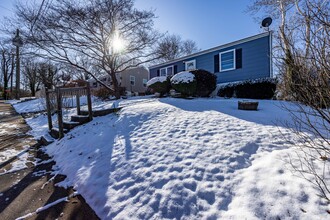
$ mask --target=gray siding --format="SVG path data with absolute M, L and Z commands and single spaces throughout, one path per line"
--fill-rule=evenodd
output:
M 167 63 L 163 66 L 159 65 L 155 68 L 149 68 L 150 75 L 150 79 L 157 76 L 157 70 L 167 66 L 173 65 L 177 65 L 177 72 L 183 71 L 185 67 L 184 62 L 195 59 L 196 61 L 196 69 L 203 69 L 216 74 L 217 78 L 217 83 L 221 83 L 260 78 L 269 77 L 271 76 L 270 67 L 271 63 L 270 54 L 270 43 L 271 35 L 263 37 L 246 42 L 234 45 L 204 54 L 194 57 L 190 57 L 186 60 L 182 60 L 171 63 Z M 226 51 L 231 49 L 242 49 L 242 68 L 223 72 L 214 72 L 215 69 L 214 64 L 214 56 L 222 52 Z

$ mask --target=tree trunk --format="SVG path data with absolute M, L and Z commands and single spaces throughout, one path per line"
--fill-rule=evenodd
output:
M 284 81 L 285 90 L 286 94 L 284 95 L 287 96 L 291 93 L 292 77 L 293 72 L 292 69 L 293 61 L 292 54 L 290 50 L 290 47 L 288 39 L 287 34 L 285 31 L 286 21 L 286 11 L 283 0 L 280 0 L 279 2 L 280 6 L 281 18 L 281 23 L 279 28 L 280 30 L 280 37 L 283 44 L 283 47 L 285 55 L 284 59 L 285 63 L 285 69 L 286 67 L 285 74 L 285 83 Z
M 120 99 L 120 93 L 118 81 L 116 76 L 116 72 L 112 71 L 111 72 L 110 74 L 113 85 L 114 95 L 116 99 Z
M 34 82 L 30 82 L 30 84 L 31 96 L 33 96 L 34 98 L 35 94 L 35 89 L 36 91 L 35 87 L 35 83 Z

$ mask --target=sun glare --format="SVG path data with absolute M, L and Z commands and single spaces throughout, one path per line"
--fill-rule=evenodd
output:
M 113 48 L 113 52 L 118 53 L 119 53 L 125 50 L 126 44 L 125 40 L 120 37 L 118 33 L 117 32 L 114 36 L 112 43 L 113 45 L 112 44 Z

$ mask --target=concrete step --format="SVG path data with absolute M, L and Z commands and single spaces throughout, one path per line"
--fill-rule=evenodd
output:
M 70 121 L 64 121 L 63 124 L 63 128 L 66 129 L 70 130 L 77 126 L 81 124 L 80 122 Z
M 39 144 L 43 146 L 46 146 L 54 142 L 54 140 L 49 137 L 47 133 L 46 135 L 40 137 L 40 139 L 38 141 Z
M 74 122 L 80 122 L 78 123 L 83 124 L 89 122 L 89 118 L 88 114 L 86 115 L 79 115 L 71 116 L 71 121 Z
M 111 113 L 117 112 L 123 108 L 121 107 L 117 108 L 104 109 L 100 110 L 93 110 L 93 117 L 103 116 Z M 88 115 L 88 111 L 85 111 L 83 110 L 79 113 L 82 115 Z
M 60 138 L 59 137 L 59 129 L 57 128 L 52 128 L 52 129 L 49 133 L 51 136 L 52 137 L 56 139 Z M 66 133 L 70 131 L 67 129 L 63 129 L 64 133 Z
M 55 128 L 52 128 L 49 132 L 49 133 L 51 136 L 52 137 L 56 139 L 60 138 L 59 137 L 59 130 Z

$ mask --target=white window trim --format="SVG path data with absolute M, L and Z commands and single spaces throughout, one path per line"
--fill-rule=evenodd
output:
M 198 69 L 196 67 L 196 60 L 194 59 L 195 60 L 190 60 L 185 62 L 185 70 L 187 70 L 187 64 L 192 63 L 194 64 L 194 69 Z
M 130 84 L 131 86 L 135 86 L 135 76 L 130 75 Z M 134 82 L 133 84 L 131 83 Z M 133 80 L 132 81 L 132 79 L 133 79 Z
M 220 72 L 224 72 L 234 70 L 236 69 L 236 49 L 232 49 L 230 50 L 224 51 L 219 53 L 219 68 Z M 232 51 L 234 52 L 233 55 L 234 53 L 233 60 L 233 68 L 222 70 L 221 65 L 222 67 L 221 62 L 221 55 L 225 53 L 232 52 Z
M 159 69 L 159 76 L 161 76 L 161 70 L 165 69 L 166 74 L 166 78 L 168 76 L 167 69 L 171 67 L 172 67 L 172 75 L 174 75 L 174 65 L 170 65 L 172 66 L 167 66 Z

